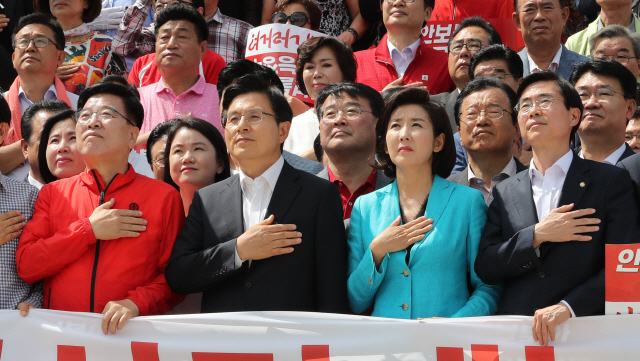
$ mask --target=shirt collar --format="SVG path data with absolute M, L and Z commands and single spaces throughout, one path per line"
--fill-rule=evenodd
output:
M 418 47 L 419 47 L 421 39 L 423 38 L 420 38 L 413 43 L 407 47 L 401 52 L 390 42 L 388 38 L 387 39 L 387 45 L 389 50 L 389 54 L 392 59 L 393 59 L 393 55 L 395 51 L 396 52 L 400 55 L 400 54 L 406 52 L 408 48 L 410 50 L 413 57 L 414 59 Z
M 221 13 L 219 8 L 218 8 L 212 17 L 207 20 L 207 24 L 208 23 L 212 21 L 215 21 L 219 23 L 223 23 L 223 14 Z
M 32 177 L 31 173 L 29 173 L 27 179 L 28 183 L 34 186 L 39 190 L 45 185 Z
M 613 152 L 601 162 L 606 163 L 607 163 L 615 166 L 626 149 L 626 143 L 623 143 L 620 147 Z M 583 156 L 582 148 L 579 153 L 579 157 L 584 159 L 584 154 Z
M 503 170 L 496 175 L 497 176 L 501 174 L 505 174 L 509 177 L 515 176 L 517 168 L 516 166 L 515 159 L 512 157 L 511 159 L 503 169 Z M 477 178 L 473 172 L 471 167 L 469 165 L 468 167 L 468 181 L 469 183 L 472 179 Z
M 52 84 L 46 92 L 44 96 L 44 100 L 57 100 L 58 98 L 56 89 L 55 84 Z M 19 88 L 19 98 L 24 99 L 22 100 L 27 100 L 32 101 L 27 98 L 26 94 L 23 89 L 21 85 Z
M 563 46 L 560 46 L 560 48 L 555 55 L 550 64 L 548 70 L 553 70 L 555 73 L 555 70 L 559 65 L 561 57 L 562 51 Z M 533 60 L 527 50 L 527 55 L 530 66 L 530 73 L 534 73 L 534 70 L 539 71 L 543 71 L 539 67 Z M 555 65 L 555 69 L 551 69 L 553 65 Z
M 281 155 L 280 158 L 272 165 L 261 175 L 255 178 L 254 180 L 261 177 L 266 180 L 272 192 L 274 191 L 276 184 L 281 172 L 284 165 L 284 159 Z M 245 192 L 244 183 L 245 185 L 245 179 L 252 179 L 248 176 L 239 168 L 239 178 L 240 182 L 243 192 Z
M 629 27 L 628 28 L 631 32 L 635 32 L 635 17 L 632 12 L 631 18 L 631 22 Z M 597 19 L 598 23 L 598 31 L 605 27 L 604 26 L 604 25 L 601 19 L 601 18 L 600 14 Z
M 547 171 L 553 168 L 561 170 L 566 175 L 572 162 L 573 158 L 573 152 L 571 149 L 566 153 L 551 166 Z M 530 178 L 533 182 L 534 175 L 535 176 L 545 177 L 537 169 L 534 162 L 533 157 L 530 162 L 529 173 Z
M 192 92 L 202 95 L 204 92 L 206 87 L 206 83 L 203 77 L 199 75 L 198 79 L 194 85 L 182 94 L 186 94 Z M 164 92 L 168 89 L 175 96 L 172 89 L 167 86 L 161 78 L 156 84 L 154 91 L 158 94 Z
M 376 176 L 377 174 L 376 169 L 372 169 L 372 171 L 369 176 L 365 181 L 363 184 L 369 184 L 369 185 L 374 187 L 375 189 Z M 331 169 L 329 165 L 327 165 L 327 168 L 329 177 L 329 181 L 333 183 L 340 182 L 342 182 L 342 180 L 338 179 L 334 174 Z

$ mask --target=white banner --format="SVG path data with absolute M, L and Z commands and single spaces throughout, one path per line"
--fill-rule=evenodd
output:
M 17 311 L 0 311 L 0 361 L 7 361 L 90 361 L 107 360 L 130 361 L 267 361 L 273 360 L 302 361 L 426 360 L 449 361 L 501 361 L 638 360 L 640 352 L 638 333 L 640 329 L 640 315 L 631 315 L 573 318 L 558 328 L 556 341 L 548 347 L 541 347 L 532 340 L 531 317 L 484 317 L 460 319 L 436 319 L 424 321 L 412 321 L 356 316 L 314 313 L 280 312 L 223 313 L 198 315 L 141 317 L 130 320 L 123 330 L 114 335 L 103 335 L 101 329 L 101 315 L 32 309 L 27 317 L 21 317 Z

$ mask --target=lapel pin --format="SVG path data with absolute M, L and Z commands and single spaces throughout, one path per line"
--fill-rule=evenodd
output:
M 585 187 L 585 182 L 581 182 L 580 185 L 580 187 Z

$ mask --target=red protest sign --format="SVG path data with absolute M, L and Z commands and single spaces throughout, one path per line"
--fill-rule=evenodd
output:
M 605 314 L 619 314 L 640 313 L 640 244 L 607 244 L 606 249 L 605 272 Z

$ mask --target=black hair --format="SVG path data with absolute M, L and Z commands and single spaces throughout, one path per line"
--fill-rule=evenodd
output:
M 141 128 L 144 120 L 144 109 L 137 97 L 132 85 L 125 86 L 113 83 L 97 83 L 85 89 L 80 95 L 78 101 L 78 110 L 81 110 L 85 104 L 91 97 L 103 94 L 108 94 L 116 96 L 120 98 L 124 104 L 127 118 L 134 122 L 136 127 Z
M 570 83 L 575 87 L 576 83 L 587 73 L 592 73 L 596 75 L 612 77 L 618 80 L 623 91 L 624 97 L 627 99 L 636 99 L 637 89 L 637 82 L 630 70 L 618 62 L 610 60 L 595 59 L 591 59 L 583 63 L 576 64 L 570 78 Z
M 306 87 L 303 80 L 304 65 L 311 62 L 316 51 L 324 47 L 329 48 L 333 53 L 337 64 L 340 69 L 344 81 L 348 81 L 355 82 L 357 71 L 357 64 L 352 49 L 340 39 L 335 37 L 315 37 L 307 40 L 300 45 L 297 50 L 298 56 L 296 62 L 296 81 L 299 89 L 303 94 L 308 95 Z
M 572 128 L 569 141 L 573 140 L 576 133 L 580 125 L 582 114 L 584 109 L 582 102 L 576 89 L 566 80 L 562 78 L 552 71 L 547 70 L 539 72 L 533 73 L 525 77 L 519 87 L 517 93 L 518 102 L 524 91 L 530 86 L 536 83 L 541 82 L 550 81 L 555 83 L 558 91 L 564 99 L 564 104 L 566 109 L 575 108 L 579 109 L 580 114 L 578 123 Z
M 460 125 L 460 114 L 462 105 L 466 97 L 474 93 L 491 88 L 496 88 L 502 90 L 508 98 L 509 106 L 506 111 L 510 113 L 513 125 L 517 125 L 517 115 L 514 109 L 517 103 L 517 97 L 515 91 L 510 87 L 500 82 L 496 79 L 491 77 L 480 77 L 473 80 L 468 83 L 459 94 L 454 106 L 455 121 L 458 126 Z
M 319 93 L 315 102 L 315 108 L 318 119 L 322 118 L 322 107 L 329 96 L 333 96 L 339 98 L 345 95 L 345 94 L 353 98 L 361 97 L 367 100 L 373 114 L 376 118 L 380 116 L 384 103 L 381 95 L 374 89 L 364 84 L 351 82 L 342 82 L 340 83 L 333 83 L 328 85 Z
M 284 94 L 284 86 L 277 73 L 271 68 L 246 59 L 240 59 L 228 63 L 220 72 L 218 76 L 217 89 L 219 97 L 222 97 L 223 91 L 241 77 L 247 75 L 255 75 L 259 77 L 263 80 L 275 86 Z
M 173 21 L 184 20 L 192 23 L 197 36 L 198 42 L 200 43 L 207 40 L 209 33 L 207 23 L 203 16 L 195 9 L 193 7 L 180 4 L 168 7 L 160 11 L 157 15 L 154 33 L 157 39 L 160 28 L 168 22 Z
M 443 106 L 438 102 L 431 99 L 428 91 L 420 88 L 409 87 L 404 89 L 393 96 L 389 102 L 384 108 L 376 126 L 375 168 L 382 170 L 385 175 L 391 178 L 396 178 L 396 167 L 387 153 L 386 135 L 391 117 L 394 111 L 403 106 L 410 105 L 417 105 L 421 107 L 428 113 L 433 129 L 434 138 L 443 133 L 445 137 L 443 147 L 441 151 L 433 154 L 432 161 L 432 170 L 434 174 L 446 179 L 451 173 L 455 164 L 456 152 L 452 131 L 448 116 Z
M 37 24 L 46 26 L 53 31 L 53 39 L 58 50 L 64 50 L 65 46 L 65 39 L 64 32 L 61 26 L 52 15 L 45 13 L 34 13 L 27 15 L 20 18 L 11 35 L 12 45 L 15 47 L 16 36 L 20 30 L 29 25 Z M 48 5 L 48 0 L 47 0 L 47 7 Z
M 275 11 L 278 12 L 284 12 L 284 8 L 289 5 L 294 4 L 299 4 L 303 6 L 309 15 L 309 21 L 311 29 L 318 32 L 322 17 L 322 9 L 315 0 L 281 0 L 276 2 Z
M 449 48 L 453 40 L 462 29 L 469 27 L 478 27 L 484 30 L 488 34 L 489 38 L 489 44 L 483 44 L 486 45 L 502 44 L 502 40 L 500 35 L 496 29 L 486 20 L 479 16 L 473 16 L 463 19 L 455 29 L 448 41 L 448 46 Z
M 0 124 L 4 123 L 11 124 L 11 110 L 5 98 L 1 96 L 0 95 L 1 100 L 0 101 Z
M 157 141 L 161 140 L 163 137 L 167 136 L 172 126 L 179 122 L 179 119 L 171 119 L 173 120 L 168 120 L 157 125 L 150 133 L 147 140 L 146 147 L 146 157 L 149 164 L 151 165 L 153 160 L 151 157 L 152 156 L 151 152 L 153 147 Z
M 567 7 L 569 6 L 568 1 L 569 0 L 558 0 L 561 9 L 562 8 Z M 513 0 L 514 2 L 514 8 L 516 13 L 519 13 L 518 4 L 518 0 Z
M 230 177 L 230 163 L 225 141 L 220 132 L 210 123 L 202 119 L 191 117 L 182 119 L 174 119 L 170 122 L 174 122 L 167 134 L 167 141 L 165 149 L 165 156 L 164 161 L 165 169 L 163 181 L 173 186 L 179 190 L 178 185 L 172 180 L 170 172 L 170 151 L 172 143 L 179 130 L 186 128 L 197 131 L 203 135 L 213 146 L 215 150 L 218 163 L 222 163 L 224 169 L 220 174 L 216 173 L 214 177 L 213 184 Z M 150 151 L 149 147 L 147 150 Z
M 121 85 L 126 87 L 130 90 L 135 93 L 137 99 L 140 100 L 140 96 L 139 92 L 135 86 L 131 86 L 128 82 L 126 78 L 120 75 L 116 75 L 114 74 L 112 75 L 108 75 L 102 78 L 96 82 L 96 84 L 103 83 L 111 83 Z
M 515 51 L 504 45 L 500 44 L 495 44 L 481 49 L 477 53 L 473 55 L 470 61 L 469 74 L 470 79 L 473 80 L 475 76 L 474 77 L 475 70 L 478 64 L 486 61 L 501 60 L 506 63 L 509 72 L 516 80 L 523 77 L 523 63 L 521 58 Z
M 70 109 L 69 105 L 67 105 L 64 101 L 58 100 L 43 100 L 33 104 L 26 109 L 22 116 L 21 121 L 21 135 L 25 142 L 30 143 L 30 138 L 33 132 L 32 121 L 34 116 L 41 111 L 58 112 L 65 110 Z
M 381 95 L 383 99 L 385 104 L 386 104 L 399 92 L 406 88 L 405 86 L 396 86 L 398 87 L 393 87 L 385 89 L 381 92 Z
M 260 77 L 256 75 L 245 75 L 237 80 L 235 83 L 226 88 L 222 105 L 223 113 L 223 117 L 225 117 L 229 107 L 233 100 L 238 96 L 250 93 L 256 93 L 264 95 L 269 99 L 270 105 L 275 115 L 276 124 L 283 122 L 291 122 L 293 115 L 292 111 L 282 91 L 272 84 L 265 81 Z
M 102 4 L 101 0 L 86 0 L 88 4 L 88 8 L 83 11 L 81 18 L 83 22 L 88 23 L 93 21 L 100 15 L 102 8 Z M 51 15 L 49 0 L 33 0 L 33 7 L 36 12 Z M 21 0 L 24 1 L 29 1 L 27 0 Z
M 46 155 L 46 151 L 48 143 L 48 139 L 54 126 L 59 122 L 70 119 L 75 121 L 74 119 L 75 111 L 67 107 L 67 109 L 63 110 L 48 118 L 45 122 L 43 128 L 40 142 L 38 148 L 38 165 L 41 177 L 44 181 L 44 185 L 55 181 L 58 179 L 53 174 L 48 166 Z

